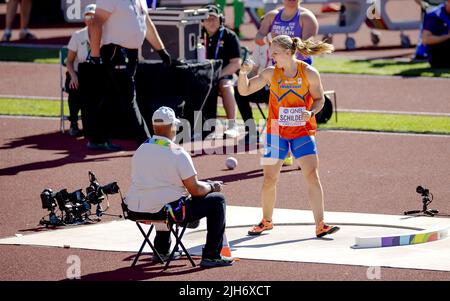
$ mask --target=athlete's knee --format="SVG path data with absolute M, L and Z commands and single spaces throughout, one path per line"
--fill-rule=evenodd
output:
M 277 174 L 269 174 L 271 175 L 266 175 L 264 176 L 263 185 L 265 187 L 271 187 L 276 185 L 278 181 L 279 177 L 279 175 Z
M 304 177 L 308 183 L 312 184 L 319 183 L 320 181 L 319 177 L 318 170 L 317 168 L 311 168 L 313 169 L 306 170 L 302 170 L 303 174 L 304 172 Z

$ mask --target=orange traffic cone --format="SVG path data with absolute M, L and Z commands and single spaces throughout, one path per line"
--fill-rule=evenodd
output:
M 223 238 L 223 242 L 221 252 L 220 254 L 223 256 L 228 257 L 233 257 L 231 253 L 231 249 L 228 242 L 225 232 L 224 231 Z M 239 258 L 234 258 L 236 262 L 237 260 L 238 262 Z

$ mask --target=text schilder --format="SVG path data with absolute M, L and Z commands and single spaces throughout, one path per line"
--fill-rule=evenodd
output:
M 278 121 L 280 126 L 304 126 L 306 123 L 303 117 L 303 114 L 306 109 L 305 107 L 280 107 L 279 110 L 279 114 Z

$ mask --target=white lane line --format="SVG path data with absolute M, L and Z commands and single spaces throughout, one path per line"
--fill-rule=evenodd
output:
M 38 100 L 36 99 L 43 100 L 60 100 L 60 97 L 48 96 L 35 96 L 17 95 L 4 95 L 0 94 L 0 98 L 19 99 L 29 99 Z M 66 99 L 66 97 L 63 98 Z
M 0 118 L 17 119 L 37 119 L 48 120 L 52 120 L 56 119 L 58 120 L 61 118 L 57 116 L 53 117 L 43 116 L 32 116 L 14 115 L 0 115 Z
M 385 114 L 406 115 L 418 115 L 431 116 L 435 116 L 450 117 L 450 113 L 446 113 L 428 112 L 407 111 L 400 111 L 380 110 L 359 109 L 357 109 L 338 108 L 338 112 L 344 112 L 365 113 L 374 113 Z
M 370 78 L 374 79 L 375 78 L 391 79 L 396 79 L 401 78 L 407 80 L 411 80 L 430 81 L 438 81 L 436 80 L 448 81 L 450 80 L 449 78 L 441 77 L 426 77 L 394 75 L 378 75 L 360 74 L 330 73 L 325 73 L 321 72 L 321 77 L 332 76 L 340 77 L 357 78 Z
M 392 132 L 370 131 L 345 130 L 341 129 L 337 130 L 338 129 L 321 129 L 317 132 L 324 132 L 345 133 L 353 134 L 374 135 L 389 135 L 406 136 L 427 137 L 449 138 L 450 138 L 450 134 L 438 134 L 414 133 Z

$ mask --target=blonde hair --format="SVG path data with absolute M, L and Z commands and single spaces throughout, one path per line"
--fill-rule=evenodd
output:
M 298 50 L 303 56 L 308 56 L 327 53 L 332 53 L 334 50 L 334 46 L 328 43 L 320 41 L 315 41 L 311 38 L 304 41 L 297 37 L 292 38 L 286 35 L 279 35 L 272 39 L 272 43 L 273 43 L 284 49 L 290 50 L 293 56 Z

